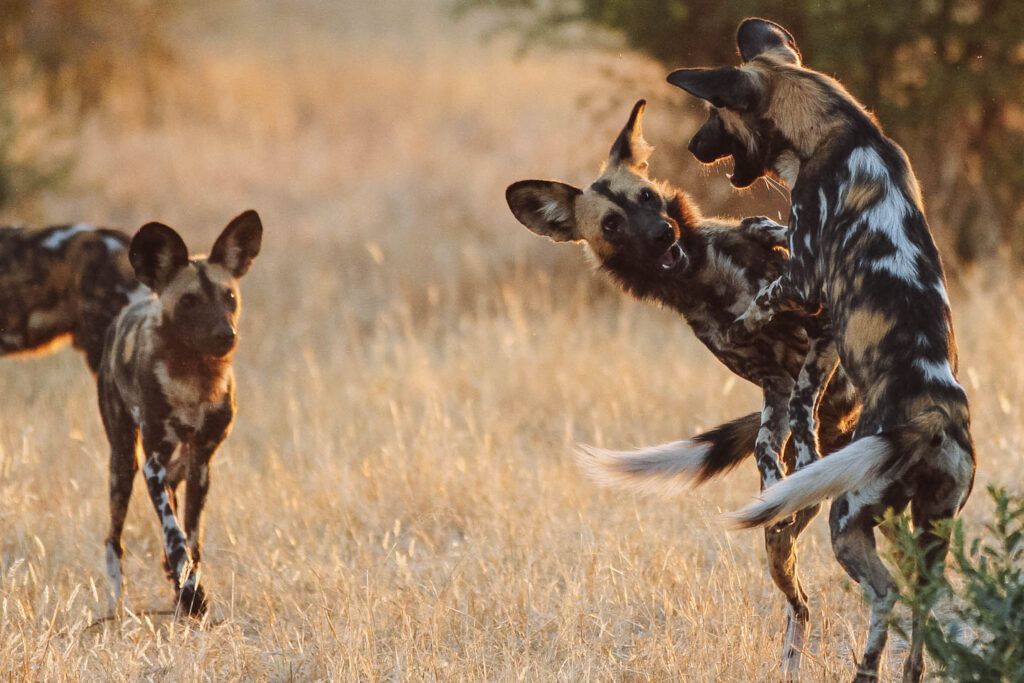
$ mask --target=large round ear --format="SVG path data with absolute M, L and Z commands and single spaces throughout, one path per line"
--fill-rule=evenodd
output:
M 646 169 L 647 161 L 653 149 L 645 140 L 642 133 L 641 123 L 646 104 L 646 100 L 639 100 L 634 106 L 626 124 L 615 141 L 610 151 L 608 162 L 609 166 L 615 166 L 625 164 L 641 170 Z
M 714 106 L 739 111 L 746 111 L 755 109 L 760 100 L 764 90 L 760 79 L 753 73 L 734 67 L 720 67 L 716 68 L 693 68 L 679 69 L 670 73 L 667 78 L 668 82 L 681 88 L 693 95 L 709 102 Z
M 262 234 L 262 224 L 257 212 L 253 210 L 247 210 L 232 220 L 224 229 L 216 241 L 208 258 L 208 262 L 223 266 L 236 278 L 242 277 L 249 269 L 253 261 L 260 251 Z
M 140 228 L 132 239 L 129 249 L 129 260 L 139 281 L 154 291 L 158 293 L 167 285 L 179 270 L 188 264 L 189 258 L 187 247 L 178 233 L 168 226 L 158 222 L 150 222 Z
M 583 192 L 579 189 L 564 183 L 540 180 L 524 180 L 511 184 L 506 191 L 506 199 L 510 208 L 517 219 L 533 232 L 546 236 L 556 241 L 568 241 L 580 239 L 575 216 L 575 199 Z
M 737 32 L 737 44 L 741 58 L 745 62 L 762 55 L 769 55 L 784 62 L 799 66 L 801 62 L 800 52 L 792 35 L 782 26 L 774 22 L 759 18 L 749 18 L 740 23 Z

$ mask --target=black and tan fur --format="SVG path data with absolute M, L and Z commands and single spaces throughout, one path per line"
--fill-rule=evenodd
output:
M 171 227 L 152 222 L 142 227 L 131 241 L 130 260 L 138 279 L 153 290 L 157 296 L 126 307 L 109 330 L 98 377 L 100 410 L 111 448 L 110 473 L 110 528 L 106 543 L 107 570 L 115 605 L 122 605 L 122 530 L 135 475 L 141 461 L 148 492 L 161 522 L 165 568 L 183 610 L 198 615 L 205 612 L 208 604 L 200 581 L 200 520 L 210 484 L 209 464 L 214 453 L 230 430 L 236 410 L 232 357 L 236 347 L 240 300 L 238 279 L 246 273 L 260 249 L 262 230 L 260 219 L 253 210 L 235 217 L 218 237 L 208 257 L 190 257 L 184 241 Z M 184 533 L 178 523 L 176 489 L 185 480 Z
M 129 236 L 121 231 L 78 224 L 37 229 L 0 227 L 0 355 L 43 352 L 69 341 L 75 348 L 84 352 L 88 366 L 94 374 L 98 369 L 107 327 L 130 299 L 148 296 L 148 290 L 137 282 L 128 260 Z
M 835 498 L 829 519 L 835 553 L 844 569 L 865 588 L 872 606 L 871 625 L 856 679 L 875 680 L 887 633 L 887 620 L 897 589 L 876 551 L 873 529 L 887 508 L 900 512 L 909 505 L 916 528 L 930 533 L 935 522 L 956 516 L 971 491 L 975 467 L 966 394 L 956 378 L 957 356 L 941 262 L 927 226 L 917 181 L 903 151 L 883 134 L 876 121 L 833 79 L 803 67 L 793 37 L 781 26 L 754 18 L 741 23 L 737 38 L 743 66 L 678 70 L 668 80 L 714 105 L 709 119 L 690 144 L 701 161 L 732 155 L 736 166 L 731 183 L 741 188 L 768 172 L 788 182 L 792 192 L 789 240 L 792 257 L 784 274 L 757 296 L 738 323 L 739 337 L 756 332 L 782 310 L 826 308 L 830 317 L 841 363 L 864 402 L 852 445 L 766 489 L 761 501 L 738 513 L 741 525 L 762 525 L 831 496 Z M 904 680 L 919 681 L 923 667 L 920 623 L 914 623 L 914 637 L 904 667 Z M 921 541 L 932 564 L 943 561 L 948 540 L 926 532 Z
M 760 289 L 783 273 L 787 260 L 784 228 L 765 218 L 749 218 L 742 221 L 705 218 L 682 191 L 648 179 L 647 162 L 651 149 L 643 139 L 640 126 L 644 103 L 640 101 L 613 147 L 602 175 L 585 190 L 554 181 L 528 180 L 512 184 L 505 195 L 515 216 L 532 231 L 558 241 L 584 241 L 604 271 L 628 293 L 640 299 L 657 301 L 681 313 L 699 338 L 731 371 L 763 388 L 765 400 L 764 412 L 743 417 L 692 439 L 627 453 L 587 448 L 582 462 L 598 480 L 645 490 L 670 490 L 709 478 L 732 467 L 754 451 L 763 482 L 772 483 L 783 476 L 778 458 L 788 433 L 787 402 L 808 352 L 807 319 L 796 314 L 779 317 L 748 344 L 732 345 L 726 338 L 726 331 Z M 792 607 L 784 652 L 784 670 L 796 670 L 808 614 L 806 599 L 796 574 L 795 539 L 816 512 L 813 507 L 800 513 L 794 523 L 765 533 L 771 574 Z M 828 453 L 847 443 L 849 427 L 856 414 L 857 400 L 841 372 L 830 384 L 821 408 L 823 449 Z M 787 467 L 794 467 L 794 449 L 786 450 Z M 802 430 L 808 438 L 815 439 L 814 426 Z

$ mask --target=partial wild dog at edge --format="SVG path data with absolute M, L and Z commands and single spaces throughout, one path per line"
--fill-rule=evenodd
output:
M 98 377 L 100 412 L 110 445 L 110 528 L 106 543 L 106 564 L 115 608 L 122 606 L 122 531 L 135 476 L 141 462 L 146 486 L 162 527 L 165 570 L 175 589 L 179 606 L 190 614 L 201 615 L 207 610 L 207 600 L 200 581 L 200 523 L 210 484 L 210 459 L 231 428 L 235 412 L 235 389 L 232 359 L 237 344 L 240 307 L 239 281 L 261 249 L 262 225 L 256 212 L 248 210 L 231 221 L 218 237 L 208 257 L 191 257 L 183 240 L 174 229 L 157 222 L 145 224 L 132 239 L 129 256 L 137 277 L 157 295 L 126 307 L 109 330 Z M 178 522 L 177 487 L 186 481 L 183 530 Z
M 733 372 L 763 389 L 764 411 L 742 417 L 691 439 L 631 452 L 616 452 L 586 447 L 580 461 L 599 481 L 647 491 L 675 491 L 727 471 L 753 452 L 764 484 L 771 484 L 784 476 L 779 460 L 789 430 L 787 403 L 796 382 L 816 385 L 817 379 L 797 376 L 814 369 L 814 363 L 803 364 L 810 351 L 805 325 L 816 322 L 794 313 L 780 316 L 743 346 L 729 344 L 725 333 L 759 290 L 784 272 L 787 260 L 785 228 L 763 217 L 734 220 L 703 217 L 685 192 L 648 178 L 648 158 L 652 150 L 641 134 L 641 119 L 645 104 L 640 100 L 614 144 L 601 176 L 584 190 L 556 181 L 524 180 L 509 186 L 506 200 L 517 219 L 534 232 L 557 241 L 583 241 L 605 273 L 635 298 L 659 302 L 679 312 L 710 351 Z M 795 540 L 817 511 L 810 505 L 791 524 L 765 531 L 771 577 L 787 598 L 790 609 L 783 659 L 786 671 L 798 667 L 808 615 L 807 599 L 797 576 Z M 827 454 L 846 444 L 859 404 L 844 374 L 834 376 L 821 403 L 821 446 Z M 811 413 L 799 436 L 813 441 L 816 431 Z M 802 454 L 792 447 L 785 449 L 786 466 L 790 471 Z M 834 367 L 834 363 L 825 358 L 823 366 Z M 804 447 L 817 452 L 816 443 Z
M 864 587 L 871 605 L 870 627 L 856 680 L 875 680 L 887 636 L 887 621 L 898 591 L 875 548 L 874 528 L 888 508 L 900 513 L 909 505 L 926 560 L 934 566 L 944 561 L 949 539 L 934 532 L 936 522 L 954 517 L 966 502 L 973 484 L 975 462 L 966 393 L 957 380 L 957 354 L 942 266 L 926 221 L 919 186 L 904 151 L 884 135 L 874 118 L 835 80 L 802 66 L 800 53 L 790 32 L 762 18 L 743 21 L 736 36 L 743 66 L 677 70 L 668 81 L 711 103 L 709 118 L 689 146 L 702 162 L 733 156 L 732 185 L 743 188 L 767 172 L 782 178 L 792 189 L 789 241 L 791 257 L 785 272 L 753 300 L 738 322 L 739 338 L 755 334 L 773 319 L 795 309 L 825 309 L 830 317 L 841 363 L 864 403 L 851 445 L 799 471 L 764 491 L 760 501 L 740 511 L 736 520 L 745 527 L 765 524 L 832 497 L 830 524 L 834 553 L 847 573 Z M 923 668 L 921 624 L 917 619 L 903 671 L 904 681 L 919 681 Z
M 130 300 L 148 296 L 149 290 L 137 282 L 128 260 L 129 236 L 118 230 L 75 224 L 36 229 L 0 226 L 0 355 L 43 352 L 69 340 L 74 347 L 84 352 L 89 369 L 95 374 L 98 369 L 108 326 Z

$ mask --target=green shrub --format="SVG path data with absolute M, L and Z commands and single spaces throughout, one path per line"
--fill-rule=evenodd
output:
M 923 642 L 937 669 L 933 674 L 953 681 L 1024 681 L 1024 496 L 1010 496 L 1005 490 L 990 487 L 988 492 L 995 504 L 994 517 L 980 537 L 967 542 L 961 519 L 935 530 L 910 530 L 907 520 L 894 520 L 897 542 L 895 556 L 899 568 L 900 600 L 916 617 L 934 616 L 924 621 Z M 945 566 L 926 570 L 917 542 L 918 536 L 950 533 L 951 543 Z M 893 625 L 905 638 L 910 636 L 897 620 Z M 917 577 L 922 571 L 926 580 L 919 584 Z

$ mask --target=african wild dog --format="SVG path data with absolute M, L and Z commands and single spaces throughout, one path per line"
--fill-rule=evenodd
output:
M 678 70 L 668 80 L 714 105 L 708 120 L 692 140 L 691 149 L 704 162 L 731 155 L 736 163 L 732 184 L 743 188 L 765 173 L 776 173 L 792 190 L 789 242 L 792 255 L 786 272 L 755 299 L 738 323 L 742 333 L 754 333 L 781 310 L 824 307 L 830 316 L 841 363 L 864 402 L 852 444 L 766 490 L 760 501 L 739 512 L 738 521 L 747 527 L 764 524 L 833 496 L 830 521 L 834 552 L 847 573 L 864 586 L 872 607 L 870 629 L 856 679 L 876 679 L 897 588 L 875 549 L 873 530 L 886 508 L 901 512 L 909 503 L 915 527 L 930 532 L 937 521 L 956 516 L 971 491 L 975 467 L 966 394 L 956 379 L 957 357 L 942 267 L 927 225 L 918 184 L 904 152 L 881 132 L 877 122 L 833 79 L 803 67 L 793 37 L 779 25 L 760 19 L 748 19 L 740 25 L 737 37 L 743 66 Z M 904 667 L 904 680 L 919 680 L 923 669 L 921 624 L 915 621 L 913 639 Z M 927 532 L 921 539 L 922 549 L 932 564 L 943 561 L 949 539 Z
M 98 377 L 100 410 L 111 448 L 110 473 L 110 528 L 106 543 L 107 570 L 115 606 L 122 605 L 122 529 L 138 463 L 137 450 L 141 440 L 145 483 L 162 526 L 165 570 L 174 585 L 179 605 L 192 614 L 204 614 L 207 604 L 200 580 L 200 519 L 209 487 L 209 461 L 231 428 L 235 410 L 232 358 L 236 346 L 240 301 L 238 280 L 246 273 L 261 247 L 262 225 L 256 212 L 248 210 L 231 221 L 218 238 L 208 257 L 190 257 L 184 241 L 171 227 L 158 223 L 145 224 L 132 239 L 129 256 L 138 279 L 153 290 L 157 296 L 128 306 L 109 329 Z M 186 480 L 183 534 L 177 519 L 177 486 Z
M 527 180 L 512 184 L 505 195 L 514 215 L 529 229 L 556 241 L 584 241 L 604 271 L 628 293 L 640 299 L 659 301 L 682 314 L 699 338 L 730 370 L 764 389 L 765 411 L 746 416 L 691 439 L 628 453 L 589 449 L 583 464 L 602 482 L 628 485 L 638 489 L 671 489 L 708 479 L 735 466 L 753 450 L 764 481 L 770 483 L 783 476 L 777 460 L 787 434 L 787 402 L 809 347 L 804 318 L 796 315 L 780 316 L 755 339 L 739 347 L 728 344 L 724 333 L 761 288 L 785 270 L 784 228 L 763 217 L 738 221 L 704 218 L 685 193 L 648 178 L 647 162 L 651 149 L 640 132 L 644 101 L 640 101 L 615 142 L 602 175 L 585 190 L 555 181 Z M 808 615 L 807 601 L 796 573 L 795 540 L 817 511 L 812 507 L 799 513 L 794 524 L 765 531 L 771 576 L 787 598 L 790 608 L 783 667 L 796 670 Z M 822 403 L 822 447 L 828 453 L 846 444 L 858 404 L 845 376 L 837 372 Z M 786 450 L 787 467 L 793 468 L 793 448 Z
M 97 371 L 102 353 L 104 336 L 109 325 L 130 299 L 148 296 L 148 290 L 136 281 L 127 257 L 129 236 L 120 231 L 78 224 L 40 229 L 0 227 L 0 354 L 19 354 L 45 351 L 69 339 L 75 348 L 84 351 L 91 372 Z

